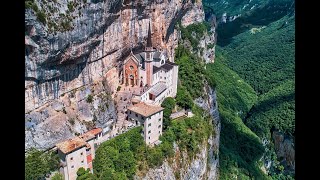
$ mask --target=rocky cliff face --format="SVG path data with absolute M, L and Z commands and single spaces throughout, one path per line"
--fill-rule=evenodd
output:
M 274 131 L 272 134 L 272 136 L 274 143 L 276 153 L 278 158 L 283 160 L 280 163 L 284 164 L 286 169 L 287 169 L 294 172 L 295 166 L 295 152 L 293 139 L 289 137 L 287 137 L 282 133 L 278 131 Z
M 35 0 L 30 1 L 25 13 L 25 119 L 26 149 L 33 147 L 40 149 L 46 149 L 51 147 L 59 141 L 64 140 L 93 127 L 102 127 L 104 132 L 108 132 L 117 119 L 115 107 L 112 96 L 122 79 L 120 79 L 123 59 L 132 51 L 137 52 L 143 49 L 146 42 L 148 25 L 151 21 L 152 44 L 155 48 L 160 49 L 166 53 L 170 61 L 174 61 L 174 50 L 178 44 L 179 36 L 174 24 L 182 19 L 185 24 L 203 21 L 202 1 L 196 1 L 194 5 L 191 0 L 187 1 L 175 0 L 139 0 L 135 1 L 123 0 L 68 1 L 64 0 L 48 1 Z
M 175 151 L 175 156 L 173 162 L 170 163 L 166 161 L 159 167 L 154 169 L 150 169 L 144 177 L 134 177 L 138 180 L 144 179 L 142 180 L 166 180 L 181 179 L 185 180 L 196 179 L 207 179 L 214 180 L 219 178 L 218 170 L 219 164 L 219 145 L 221 124 L 220 123 L 219 115 L 216 98 L 216 92 L 210 87 L 207 84 L 204 88 L 205 93 L 208 95 L 206 99 L 200 98 L 196 99 L 195 102 L 196 104 L 209 112 L 212 118 L 214 126 L 214 132 L 212 136 L 205 142 L 200 146 L 200 152 L 196 154 L 194 159 L 190 160 L 187 153 L 179 150 L 178 146 L 174 145 Z

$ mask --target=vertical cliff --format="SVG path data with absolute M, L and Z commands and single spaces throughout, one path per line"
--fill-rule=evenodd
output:
M 181 20 L 186 25 L 203 21 L 204 17 L 201 1 L 161 0 L 140 0 L 136 1 L 124 0 L 115 0 L 105 1 L 101 0 L 77 1 L 69 1 L 63 0 L 53 1 L 29 0 L 26 2 L 25 20 L 25 119 L 26 149 L 33 147 L 40 149 L 46 149 L 52 147 L 55 143 L 85 131 L 95 126 L 102 127 L 104 132 L 109 131 L 117 120 L 116 109 L 113 97 L 115 91 L 121 81 L 121 70 L 123 59 L 132 51 L 138 52 L 145 46 L 149 21 L 151 23 L 152 41 L 155 48 L 163 50 L 167 55 L 170 61 L 174 61 L 174 49 L 178 46 L 179 33 L 175 28 L 176 23 Z

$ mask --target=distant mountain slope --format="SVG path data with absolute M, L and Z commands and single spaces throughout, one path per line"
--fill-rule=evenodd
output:
M 294 8 L 295 2 L 292 0 L 252 0 L 250 3 L 257 1 L 260 3 L 257 3 L 249 9 L 239 9 L 234 7 L 232 8 L 230 3 L 225 2 L 231 7 L 225 8 L 220 8 L 214 5 L 205 5 L 205 9 L 207 17 L 211 16 L 212 13 L 217 17 L 219 24 L 217 29 L 218 39 L 218 45 L 223 46 L 230 44 L 233 39 L 233 37 L 252 28 L 262 26 L 267 26 L 271 23 L 276 21 L 287 15 L 290 15 L 294 13 Z M 243 1 L 243 3 L 247 1 Z M 222 14 L 222 12 L 226 12 Z
M 247 12 L 263 5 L 267 3 L 269 1 L 267 0 L 203 0 L 203 4 L 207 7 L 211 8 L 218 17 L 222 16 L 223 13 L 227 13 L 228 15 L 233 16 L 240 14 L 244 13 L 242 12 Z
M 236 19 L 229 18 L 225 23 L 219 23 L 217 30 L 216 60 L 212 67 L 208 65 L 209 74 L 217 80 L 218 74 L 223 77 L 217 82 L 218 94 L 219 110 L 222 118 L 221 141 L 220 151 L 221 179 L 246 179 L 250 178 L 259 179 L 266 178 L 260 170 L 261 166 L 269 174 L 267 178 L 278 179 L 294 179 L 294 165 L 295 107 L 295 13 L 293 0 L 273 1 L 259 1 L 261 6 L 248 11 L 236 9 L 248 1 L 212 1 L 219 4 L 211 5 L 217 14 L 218 18 L 225 12 L 230 16 L 240 14 Z M 238 77 L 253 88 L 258 97 L 249 111 L 238 111 L 248 103 L 238 98 L 253 93 L 247 88 L 238 90 L 238 83 L 229 76 Z M 247 132 L 247 128 L 263 142 L 265 150 L 261 156 L 258 141 L 252 144 L 248 143 L 242 143 L 242 137 L 238 136 L 239 129 Z M 286 144 L 274 135 L 274 132 L 280 132 L 289 143 Z M 243 150 L 251 148 L 252 153 L 249 158 L 241 154 Z M 278 149 L 285 146 L 290 149 L 290 153 Z M 213 9 L 206 7 L 206 14 L 212 13 Z M 262 163 L 252 159 L 262 157 Z M 250 133 L 243 133 L 250 139 Z M 233 83 L 234 88 L 227 88 Z
M 267 26 L 262 26 L 255 28 L 233 37 L 233 42 L 223 48 L 223 54 L 227 57 L 225 63 L 235 71 L 253 87 L 258 94 L 262 94 L 281 84 L 285 80 L 290 79 L 294 79 L 295 73 L 295 23 L 294 16 L 287 15 L 279 20 Z

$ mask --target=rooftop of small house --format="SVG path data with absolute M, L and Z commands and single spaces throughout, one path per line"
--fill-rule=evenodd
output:
M 93 138 L 98 134 L 102 132 L 102 129 L 100 128 L 95 128 L 81 135 L 56 144 L 56 147 L 65 154 L 67 154 L 75 150 L 84 146 L 87 146 L 87 148 L 90 148 L 90 145 L 85 141 L 87 141 Z
M 95 128 L 93 129 L 89 131 L 88 131 L 85 133 L 79 136 L 79 137 L 85 141 L 86 141 L 93 138 L 98 134 L 102 132 L 102 129 L 100 128 Z
M 61 142 L 57 144 L 56 145 L 57 148 L 65 154 L 67 154 L 73 151 L 86 145 L 86 142 L 82 139 L 79 137 L 74 137 L 74 138 L 66 140 L 66 141 Z
M 145 117 L 148 117 L 154 114 L 163 110 L 164 108 L 160 107 L 162 106 L 157 106 L 149 105 L 143 102 L 139 102 L 141 103 L 138 103 L 132 106 L 128 107 L 128 110 L 132 111 Z

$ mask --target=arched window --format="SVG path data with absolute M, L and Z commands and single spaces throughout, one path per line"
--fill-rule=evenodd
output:
M 131 79 L 135 78 L 134 77 L 131 73 L 130 78 Z
M 131 64 L 129 68 L 132 70 L 134 69 L 134 68 Z
M 161 63 L 161 65 L 164 64 L 164 60 L 162 60 Z

